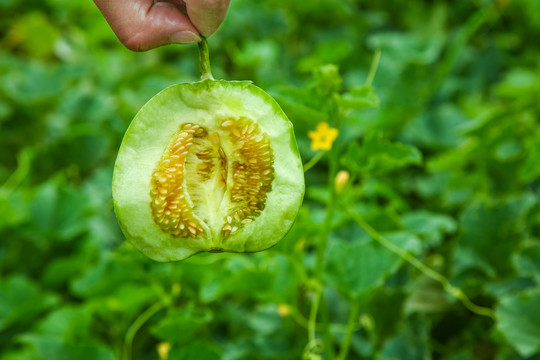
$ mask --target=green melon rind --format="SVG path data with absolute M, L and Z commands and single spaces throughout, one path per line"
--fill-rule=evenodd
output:
M 113 180 L 113 197 L 116 216 L 127 239 L 144 254 L 157 261 L 170 261 L 181 260 L 200 252 L 208 251 L 215 248 L 232 252 L 255 252 L 270 248 L 286 235 L 293 223 L 302 201 L 304 193 L 304 181 L 302 165 L 295 139 L 293 126 L 275 100 L 262 90 L 246 81 L 205 80 L 195 83 L 174 85 L 162 91 L 145 104 L 134 118 L 125 135 L 115 165 Z M 259 217 L 222 241 L 212 236 L 205 238 L 175 238 L 163 232 L 153 221 L 150 208 L 150 180 L 155 167 L 169 142 L 172 134 L 177 132 L 180 124 L 190 121 L 206 127 L 216 126 L 214 122 L 231 117 L 247 117 L 257 122 L 261 130 L 267 134 L 274 152 L 274 163 L 275 177 L 271 192 L 267 194 L 266 208 Z

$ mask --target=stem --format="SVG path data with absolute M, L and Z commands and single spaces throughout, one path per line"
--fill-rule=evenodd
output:
M 298 276 L 300 276 L 302 283 L 306 283 L 306 285 L 309 281 L 309 279 L 300 260 L 295 257 L 295 255 L 288 255 L 287 257 L 294 268 Z
M 328 176 L 328 189 L 330 193 L 330 196 L 325 217 L 324 226 L 316 251 L 315 276 L 318 282 L 319 286 L 317 289 L 316 299 L 312 305 L 310 316 L 310 323 L 313 323 L 313 331 L 311 339 L 315 339 L 315 326 L 317 318 L 317 314 L 323 293 L 324 259 L 328 241 L 328 238 L 331 231 L 332 219 L 334 214 L 335 192 L 333 180 L 337 171 L 337 153 L 335 148 L 332 148 L 330 155 L 330 166 Z
M 0 192 L 5 190 L 9 193 L 15 190 L 26 178 L 30 170 L 31 162 L 34 155 L 30 148 L 26 148 L 17 154 L 17 159 L 18 165 L 14 172 L 13 172 L 5 182 L 5 183 L 0 185 Z
M 308 328 L 308 321 L 298 310 L 294 309 L 293 309 L 291 313 L 291 316 L 296 323 L 300 326 L 304 328 Z
M 199 55 L 199 69 L 201 80 L 208 80 L 206 79 L 214 80 L 213 76 L 212 76 L 209 58 L 209 50 L 207 41 L 205 37 L 202 37 L 201 41 L 198 43 Z
M 314 299 L 311 305 L 311 307 L 308 322 L 308 339 L 309 343 L 315 343 L 316 341 L 316 324 L 317 316 L 319 305 L 321 298 L 322 290 L 319 289 L 318 288 Z
M 333 345 L 333 336 L 330 330 L 330 323 L 328 307 L 325 297 L 321 297 L 321 302 L 320 306 L 321 310 L 323 337 L 324 350 L 325 360 L 335 360 L 335 355 Z
M 303 169 L 304 173 L 308 171 L 310 169 L 315 165 L 317 164 L 320 159 L 324 156 L 326 152 L 324 151 L 320 151 L 308 162 L 303 166 Z
M 316 255 L 315 274 L 321 285 L 324 271 L 324 257 L 329 235 L 331 231 L 332 220 L 334 213 L 335 197 L 334 179 L 337 173 L 338 159 L 337 155 L 338 155 L 335 145 L 330 151 L 330 156 L 328 176 L 328 190 L 330 194 L 329 200 L 327 205 L 327 209 L 324 222 L 324 226 L 317 249 Z
M 462 290 L 458 287 L 453 286 L 446 277 L 427 266 L 415 257 L 388 240 L 367 223 L 361 215 L 350 208 L 348 211 L 358 224 L 375 240 L 383 246 L 397 255 L 423 273 L 423 274 L 440 283 L 449 294 L 460 301 L 465 307 L 475 314 L 488 317 L 494 320 L 494 311 L 490 308 L 485 307 L 474 304 Z
M 309 320 L 308 332 L 309 342 L 316 343 L 316 328 L 317 314 L 321 304 L 325 304 L 323 298 L 323 286 L 324 264 L 325 253 L 327 248 L 328 238 L 332 228 L 332 221 L 335 209 L 336 193 L 334 185 L 334 179 L 336 175 L 338 167 L 338 148 L 336 142 L 329 152 L 330 159 L 329 160 L 328 183 L 329 199 L 327 205 L 323 230 L 316 249 L 315 274 L 314 275 L 319 286 L 316 289 L 316 293 L 315 298 L 311 305 Z M 324 336 L 324 351 L 329 358 L 333 358 L 332 345 L 328 336 Z M 309 169 L 308 165 L 317 162 L 322 155 L 317 154 L 304 168 L 304 170 Z M 334 112 L 334 117 L 339 131 L 340 125 L 339 116 Z M 328 311 L 325 307 L 322 311 Z
M 167 301 L 160 301 L 151 306 L 138 316 L 129 328 L 126 333 L 124 341 L 124 345 L 123 360 L 132 360 L 132 346 L 133 340 L 138 330 L 154 315 L 161 310 L 167 306 Z
M 493 5 L 491 5 L 485 8 L 482 8 L 468 18 L 447 47 L 445 55 L 437 69 L 431 78 L 431 82 L 426 88 L 427 92 L 426 96 L 435 96 L 435 92 L 441 88 L 441 85 L 446 78 L 452 71 L 457 63 L 460 56 L 462 56 L 463 50 L 473 35 L 487 22 L 494 17 L 495 13 Z
M 339 355 L 337 360 L 346 360 L 348 354 L 350 343 L 351 343 L 352 335 L 355 329 L 355 323 L 359 312 L 360 306 L 359 302 L 356 301 L 352 303 L 348 321 L 346 333 L 342 343 Z
M 379 49 L 377 49 L 374 55 L 367 78 L 364 85 L 371 86 L 376 74 L 379 64 L 381 56 L 382 51 Z

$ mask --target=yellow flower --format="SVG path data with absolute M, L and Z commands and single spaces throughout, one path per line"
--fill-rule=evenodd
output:
M 317 125 L 316 131 L 309 131 L 308 136 L 312 139 L 311 148 L 313 150 L 330 150 L 334 141 L 337 137 L 339 132 L 336 128 L 330 128 L 327 122 L 322 122 Z

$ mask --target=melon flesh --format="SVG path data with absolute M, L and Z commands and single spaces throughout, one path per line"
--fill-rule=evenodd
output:
M 162 91 L 145 104 L 133 120 L 125 135 L 116 161 L 113 178 L 113 196 L 116 216 L 127 239 L 144 254 L 157 261 L 171 261 L 184 259 L 197 253 L 206 251 L 249 252 L 262 251 L 276 244 L 290 229 L 301 204 L 304 192 L 304 176 L 292 125 L 278 105 L 269 95 L 249 82 L 236 82 L 205 80 L 197 83 L 174 85 Z

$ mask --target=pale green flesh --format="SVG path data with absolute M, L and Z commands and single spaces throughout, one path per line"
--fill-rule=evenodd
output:
M 205 81 L 197 83 L 176 85 L 164 90 L 149 101 L 136 116 L 125 135 L 116 163 L 113 181 L 113 193 L 116 215 L 127 239 L 144 254 L 158 261 L 170 261 L 183 259 L 199 252 L 210 251 L 252 252 L 267 249 L 279 241 L 291 227 L 303 199 L 304 185 L 302 166 L 296 147 L 292 125 L 272 98 L 258 88 L 247 82 Z M 203 184 L 196 184 L 197 189 L 187 189 L 198 194 L 199 213 L 204 213 L 205 235 L 194 238 L 175 237 L 165 233 L 153 220 L 150 207 L 150 180 L 153 172 L 172 136 L 177 133 L 180 125 L 187 122 L 197 124 L 211 131 L 220 131 L 218 126 L 224 119 L 246 117 L 256 122 L 269 141 L 274 153 L 274 178 L 272 190 L 268 193 L 264 211 L 253 221 L 224 239 L 220 231 L 229 207 L 229 197 L 211 180 Z M 232 145 L 224 140 L 223 147 L 226 153 L 233 153 Z M 224 132 L 220 137 L 227 138 Z

